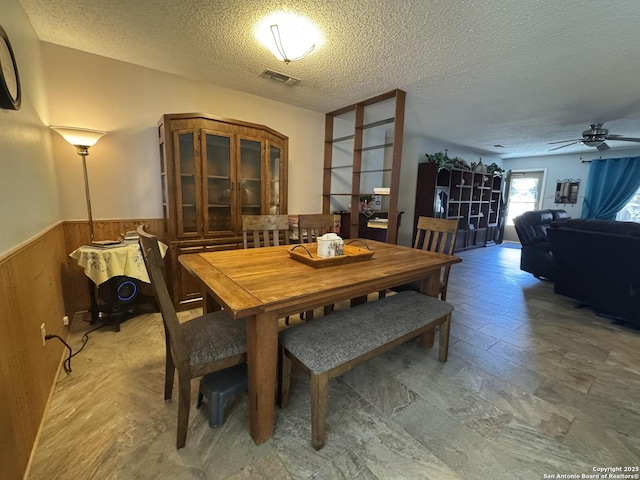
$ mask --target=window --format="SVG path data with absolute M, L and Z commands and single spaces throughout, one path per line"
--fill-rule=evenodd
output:
M 617 221 L 629 221 L 636 222 L 640 223 L 640 187 L 636 192 L 634 196 L 617 215 L 616 218 Z
M 508 203 L 507 225 L 513 226 L 513 218 L 527 211 L 534 210 L 539 207 L 541 187 L 543 176 L 543 172 L 529 172 L 522 174 L 513 174 L 511 179 L 509 192 Z

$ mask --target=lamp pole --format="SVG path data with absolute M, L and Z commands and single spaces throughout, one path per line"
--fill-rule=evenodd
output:
M 90 237 L 90 241 L 93 242 L 94 240 L 94 230 L 90 194 L 86 161 L 86 157 L 88 154 L 88 148 L 90 147 L 79 145 L 75 145 L 77 152 L 82 158 L 86 199 L 88 214 Z

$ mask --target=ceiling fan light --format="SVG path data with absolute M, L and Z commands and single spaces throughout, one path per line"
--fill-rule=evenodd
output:
M 555 142 L 551 142 L 548 144 L 553 144 L 566 143 L 558 147 L 553 148 L 548 151 L 553 151 L 561 149 L 577 143 L 581 143 L 586 146 L 597 148 L 600 151 L 610 150 L 612 148 L 605 142 L 609 140 L 621 141 L 640 142 L 640 138 L 628 137 L 620 135 L 609 134 L 609 130 L 603 127 L 602 123 L 589 124 L 591 128 L 582 132 L 583 139 L 570 140 Z
M 583 131 L 582 134 L 584 137 L 593 136 L 604 136 L 608 134 L 608 129 L 603 128 L 603 124 L 601 123 L 593 123 L 595 124 L 590 124 L 590 129 Z

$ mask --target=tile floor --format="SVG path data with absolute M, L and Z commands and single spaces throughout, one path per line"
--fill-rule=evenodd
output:
M 553 294 L 553 286 L 519 270 L 519 248 L 491 247 L 460 253 L 464 261 L 452 268 L 448 300 L 455 305 L 449 361 L 445 364 L 437 362 L 437 349 L 422 350 L 412 341 L 333 380 L 330 385 L 330 410 L 325 448 L 317 453 L 310 445 L 309 381 L 305 375 L 294 369 L 290 407 L 277 411 L 274 438 L 258 447 L 249 438 L 246 394 L 229 404 L 226 422 L 220 429 L 209 429 L 205 411 L 192 408 L 186 448 L 175 450 L 177 401 L 163 402 L 164 348 L 160 314 L 145 314 L 123 323 L 119 333 L 104 329 L 92 333 L 84 350 L 72 360 L 72 374 L 60 374 L 28 479 L 155 479 L 239 480 L 244 479 L 435 479 L 541 479 L 560 474 L 592 474 L 594 467 L 640 466 L 640 333 L 615 325 L 585 309 L 576 309 L 572 300 Z M 88 324 L 76 321 L 70 343 L 77 350 Z M 198 383 L 193 381 L 194 401 Z

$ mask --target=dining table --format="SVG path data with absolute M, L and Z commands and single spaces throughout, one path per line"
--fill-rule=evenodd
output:
M 352 305 L 364 302 L 369 294 L 379 292 L 384 295 L 387 290 L 410 282 L 420 282 L 420 289 L 423 294 L 438 297 L 441 269 L 461 261 L 458 256 L 441 254 L 389 243 L 357 239 L 345 241 L 345 250 L 349 245 L 372 251 L 373 255 L 345 255 L 344 259 L 335 258 L 333 262 L 300 262 L 300 245 L 287 245 L 186 254 L 179 257 L 179 263 L 200 282 L 204 301 L 203 308 L 205 312 L 223 309 L 235 319 L 245 319 L 247 339 L 248 391 L 250 434 L 256 444 L 260 444 L 272 437 L 275 419 L 275 396 L 277 376 L 277 362 L 279 318 L 350 300 Z M 433 346 L 433 333 L 426 346 Z

